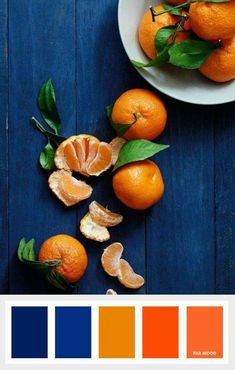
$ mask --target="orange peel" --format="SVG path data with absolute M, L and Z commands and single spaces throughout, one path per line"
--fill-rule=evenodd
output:
M 112 148 L 112 165 L 115 165 L 118 159 L 119 154 L 123 146 L 126 142 L 126 140 L 124 138 L 120 137 L 115 137 L 110 143 L 110 144 Z
M 124 249 L 121 243 L 116 242 L 105 248 L 101 258 L 101 263 L 103 267 L 105 272 L 109 275 L 113 277 L 117 277 L 119 273 L 120 263 L 120 259 L 122 255 Z
M 78 180 L 71 175 L 73 174 L 69 171 L 63 170 L 53 171 L 48 180 L 49 186 L 55 195 L 67 206 L 71 206 L 76 204 L 83 200 L 84 200 L 90 197 L 93 191 L 91 187 L 83 181 Z
M 115 213 L 112 212 L 102 206 L 102 205 L 95 201 L 93 201 L 89 206 L 89 210 L 92 220 L 96 223 L 101 226 L 109 227 L 113 227 L 119 224 L 123 221 L 123 216 L 119 214 Z
M 98 225 L 98 224 L 93 221 L 89 212 L 81 219 L 80 224 L 80 230 L 83 235 L 88 239 L 90 239 L 98 242 L 102 242 L 106 241 L 110 239 L 110 235 L 108 230 L 106 227 Z

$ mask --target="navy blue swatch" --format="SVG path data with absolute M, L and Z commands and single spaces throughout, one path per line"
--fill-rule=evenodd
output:
M 12 358 L 47 358 L 48 344 L 48 337 L 47 332 L 48 322 L 47 307 L 12 307 Z
M 56 307 L 56 358 L 91 358 L 91 307 Z

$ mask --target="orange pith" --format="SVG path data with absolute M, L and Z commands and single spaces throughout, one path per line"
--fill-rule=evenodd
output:
M 73 177 L 71 172 L 63 170 L 59 170 L 53 172 L 50 176 L 48 181 L 51 189 L 60 200 L 67 206 L 71 206 L 78 203 L 83 200 L 89 198 L 92 192 L 92 188 L 84 182 L 77 179 Z
M 115 173 L 113 177 L 113 187 L 115 194 L 119 200 L 127 206 L 134 209 L 141 210 L 145 209 L 150 207 L 160 200 L 163 195 L 164 191 L 164 185 L 161 173 L 157 165 L 153 162 L 149 160 L 140 161 L 131 163 L 119 168 Z
M 61 143 L 56 152 L 55 157 L 55 164 L 58 169 L 62 169 L 69 170 L 81 173 L 82 175 L 89 176 L 91 175 L 96 176 L 100 175 L 103 172 L 110 168 L 111 165 L 112 151 L 110 144 L 104 142 L 100 142 L 98 139 L 93 136 L 89 135 L 77 135 L 70 138 Z
M 235 0 L 232 0 L 227 2 L 221 3 L 195 3 L 191 4 L 189 12 L 191 25 L 193 32 L 202 39 L 207 40 L 216 40 L 230 38 L 235 36 Z
M 58 272 L 70 283 L 74 283 L 78 281 L 84 274 L 87 267 L 88 261 L 87 255 L 85 250 L 82 244 L 77 240 L 69 235 L 65 235 L 61 234 L 52 237 L 45 241 L 42 245 L 38 255 L 39 261 L 57 260 L 61 260 L 61 264 L 54 269 Z
M 105 209 L 102 205 L 95 201 L 93 201 L 89 206 L 89 210 L 92 220 L 98 224 L 102 226 L 109 227 L 113 227 L 117 225 L 122 222 L 123 218 L 123 216 L 119 214 L 111 212 L 106 207 Z
M 106 241 L 110 239 L 110 234 L 108 230 L 105 226 L 102 226 L 93 221 L 91 216 L 89 212 L 81 219 L 80 224 L 80 230 L 83 235 L 88 239 L 90 239 L 98 242 L 102 242 Z
M 134 116 L 137 115 L 137 120 L 128 130 L 123 137 L 126 139 L 143 139 L 152 140 L 159 136 L 163 131 L 166 125 L 167 117 L 167 110 L 162 100 L 151 91 L 144 89 L 133 89 L 125 92 L 117 99 L 113 107 L 112 114 L 112 121 L 117 124 L 130 124 L 134 122 Z
M 104 269 L 107 274 L 114 277 L 118 276 L 120 263 L 120 259 L 122 255 L 123 251 L 123 247 L 121 243 L 116 243 L 112 244 L 104 250 L 104 251 L 101 258 L 101 262 Z
M 118 280 L 126 287 L 132 289 L 137 289 L 144 285 L 145 281 L 143 277 L 140 275 L 136 274 L 130 265 L 126 260 L 122 259 L 121 258 L 119 265 L 119 269 Z
M 223 46 L 218 49 L 212 53 L 199 69 L 202 74 L 208 78 L 216 82 L 226 82 L 235 79 L 235 35 L 233 38 L 224 40 L 223 42 Z

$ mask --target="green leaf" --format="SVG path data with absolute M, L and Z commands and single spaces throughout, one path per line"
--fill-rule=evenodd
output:
M 49 141 L 48 143 L 44 148 L 40 155 L 40 162 L 41 166 L 44 170 L 49 171 L 54 169 L 54 160 L 55 150 L 50 143 Z
M 61 122 L 58 111 L 56 105 L 56 101 L 54 88 L 51 79 L 49 80 L 43 84 L 39 92 L 38 99 L 38 107 L 42 116 L 44 120 L 51 129 L 57 134 L 59 133 L 61 126 Z
M 64 141 L 66 140 L 66 138 L 62 136 L 55 134 L 45 129 L 35 117 L 32 117 L 31 119 L 37 129 L 49 140 L 58 146 Z
M 22 262 L 23 262 L 23 251 L 25 247 L 26 243 L 25 238 L 22 238 L 20 241 L 17 252 L 19 260 Z
M 46 280 L 52 285 L 61 290 L 65 291 L 69 289 L 74 288 L 74 286 L 70 285 L 63 277 L 60 273 L 54 270 L 51 270 L 46 276 Z
M 161 53 L 166 47 L 169 39 L 176 30 L 178 28 L 175 26 L 166 26 L 168 27 L 164 27 L 158 30 L 155 36 L 154 42 L 157 53 Z
M 170 59 L 171 64 L 182 68 L 189 69 L 198 69 L 205 61 L 218 47 L 217 45 L 205 41 L 197 40 L 185 40 L 181 42 L 174 45 L 169 49 Z
M 112 120 L 112 116 L 113 104 L 106 107 L 106 114 L 113 128 L 116 132 L 118 135 L 118 136 L 122 137 L 134 123 L 138 120 L 139 116 L 137 114 L 133 113 L 134 120 L 132 123 L 128 124 L 120 123 L 118 124 L 113 122 Z
M 113 171 L 114 171 L 118 168 L 128 163 L 146 159 L 170 147 L 168 146 L 170 145 L 157 144 L 147 140 L 142 139 L 138 139 L 136 140 L 131 140 L 125 143 L 121 149 L 118 159 L 114 167 Z
M 176 8 L 169 4 L 164 3 L 163 5 L 164 9 L 168 10 L 168 13 L 170 13 L 177 16 L 181 16 L 182 14 L 182 8 Z

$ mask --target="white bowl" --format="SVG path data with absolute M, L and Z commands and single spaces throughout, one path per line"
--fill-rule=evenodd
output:
M 169 96 L 182 101 L 196 104 L 209 105 L 220 104 L 233 101 L 235 100 L 235 80 L 227 83 L 215 83 L 206 79 L 197 71 L 191 71 L 169 66 L 170 67 L 158 68 L 155 67 L 143 69 L 137 69 L 144 79 L 148 81 L 155 88 Z M 119 30 L 124 47 L 129 58 L 135 60 L 147 63 L 149 61 L 140 48 L 137 35 L 137 31 L 140 20 L 143 14 L 148 10 L 149 6 L 161 2 L 154 0 L 119 0 L 118 15 Z

